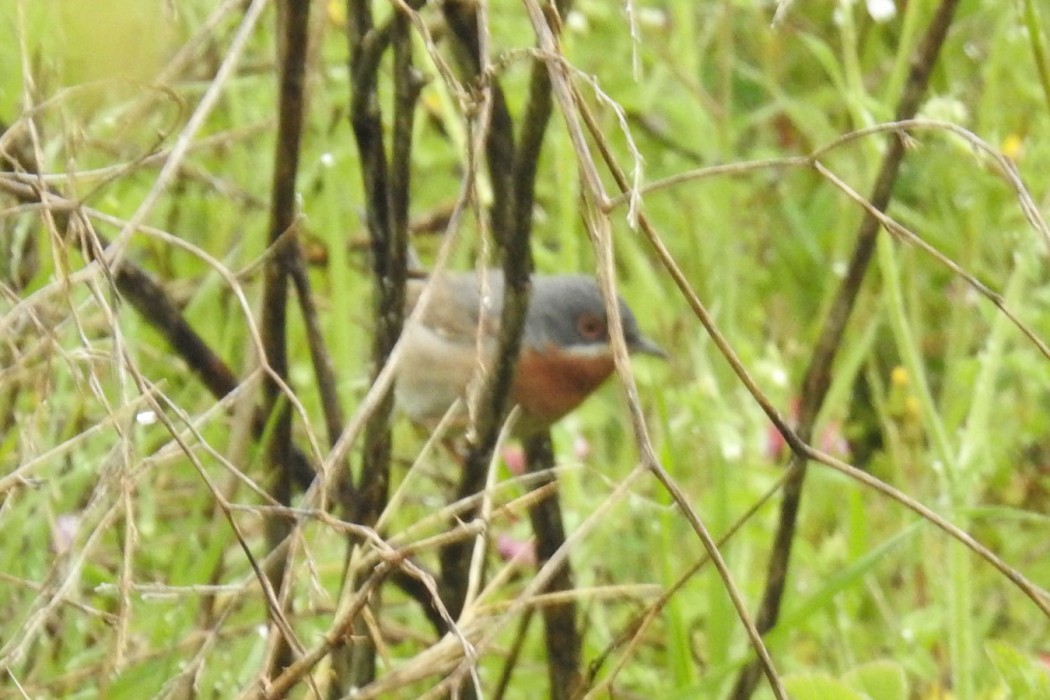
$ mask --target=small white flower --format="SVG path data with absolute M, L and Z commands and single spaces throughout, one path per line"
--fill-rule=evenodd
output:
M 581 12 L 573 10 L 568 13 L 566 20 L 566 25 L 569 30 L 575 33 L 582 34 L 587 33 L 589 29 L 589 23 L 587 17 Z
M 927 100 L 920 109 L 920 117 L 930 119 L 950 122 L 958 124 L 965 124 L 969 119 L 969 112 L 965 103 L 951 96 L 935 95 Z
M 870 16 L 875 22 L 880 23 L 888 21 L 895 17 L 897 13 L 897 9 L 894 0 L 866 0 L 867 9 Z
M 669 19 L 667 14 L 663 9 L 651 7 L 644 7 L 639 9 L 636 16 L 640 26 L 652 29 L 666 29 L 669 23 Z
M 731 462 L 739 460 L 743 454 L 743 445 L 738 436 L 733 434 L 722 437 L 720 446 L 722 457 L 727 461 Z
M 61 514 L 55 520 L 54 527 L 52 531 L 52 542 L 53 550 L 58 554 L 65 554 L 69 552 L 75 543 L 78 529 L 80 524 L 80 516 L 76 514 Z

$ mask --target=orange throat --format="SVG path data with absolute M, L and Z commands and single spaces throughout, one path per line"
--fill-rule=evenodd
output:
M 549 347 L 542 351 L 524 349 L 519 360 L 512 390 L 512 399 L 529 418 L 538 420 L 545 425 L 552 424 L 577 407 L 610 376 L 616 366 L 609 352 L 591 355 L 560 352 Z

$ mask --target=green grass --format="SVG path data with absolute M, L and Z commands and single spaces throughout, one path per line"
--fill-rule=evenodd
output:
M 145 408 L 132 368 L 195 422 L 199 437 L 168 411 L 208 475 L 232 503 L 254 507 L 263 501 L 200 442 L 266 486 L 265 460 L 235 419 L 238 401 L 219 409 L 186 367 L 76 250 L 50 237 L 40 218 L 3 199 L 0 217 L 5 292 L 0 303 L 0 479 L 22 466 L 26 478 L 2 494 L 0 550 L 0 698 L 17 697 L 15 679 L 31 697 L 146 697 L 158 694 L 201 655 L 199 693 L 233 698 L 256 678 L 265 652 L 265 607 L 246 557 L 200 475 L 163 426 L 135 422 Z M 884 235 L 846 332 L 816 435 L 849 438 L 857 464 L 953 520 L 1038 585 L 1050 581 L 1047 551 L 1050 440 L 1048 360 L 993 306 L 924 252 Z M 876 25 L 860 3 L 794 3 L 780 27 L 770 27 L 773 5 L 734 1 L 638 5 L 638 40 L 633 42 L 620 4 L 580 0 L 563 41 L 568 61 L 626 110 L 648 182 L 705 166 L 806 154 L 851 131 L 892 119 L 912 51 L 930 16 L 932 3 L 909 2 L 902 18 Z M 781 622 L 766 643 L 794 698 L 928 698 L 949 691 L 958 700 L 1045 696 L 1048 620 L 1002 576 L 913 513 L 816 464 L 807 481 Z M 27 93 L 47 170 L 66 195 L 115 218 L 130 218 L 154 183 L 160 164 L 134 165 L 105 181 L 73 173 L 121 165 L 173 144 L 229 46 L 238 17 L 226 17 L 162 90 L 145 88 L 212 11 L 209 3 L 189 2 L 145 16 L 115 2 L 105 53 L 83 17 L 64 20 L 53 3 L 20 3 L 1 25 L 0 119 L 12 124 L 25 115 Z M 787 415 L 852 247 L 862 210 L 812 170 L 796 166 L 705 178 L 645 195 L 645 212 L 757 382 Z M 667 365 L 643 358 L 633 364 L 659 457 L 717 538 L 781 476 L 783 459 L 768 454 L 769 423 L 721 358 L 622 206 L 612 212 L 619 286 L 648 334 L 673 352 Z M 258 323 L 275 121 L 273 10 L 258 25 L 238 70 L 194 140 L 185 164 L 144 222 L 197 246 L 233 272 Z M 345 37 L 333 16 L 317 16 L 299 188 L 305 243 L 325 253 L 310 273 L 344 408 L 350 415 L 367 390 L 372 322 L 359 164 L 349 124 Z M 935 128 L 915 131 L 888 213 L 994 290 L 1042 338 L 1050 337 L 1045 246 L 994 163 L 954 135 Z M 931 84 L 923 115 L 952 121 L 1014 158 L 1027 191 L 1044 214 L 1050 197 L 1046 14 L 1035 2 L 962 2 Z M 646 477 L 571 552 L 577 587 L 619 587 L 617 596 L 586 593 L 579 602 L 585 671 L 704 550 L 659 483 Z M 752 653 L 720 580 L 708 565 L 676 592 L 627 657 L 616 648 L 595 677 L 619 697 L 723 697 Z M 638 460 L 621 391 L 613 381 L 555 430 L 566 524 L 572 532 L 604 503 Z M 242 377 L 257 365 L 244 311 L 224 277 L 193 253 L 137 232 L 127 252 L 184 304 L 185 316 Z M 534 220 L 534 256 L 541 272 L 593 271 L 595 258 L 580 214 L 578 166 L 561 115 L 556 113 L 545 143 Z M 416 41 L 415 55 L 427 80 L 415 129 L 412 217 L 417 220 L 454 201 L 463 175 L 465 131 L 460 108 Z M 304 528 L 295 560 L 293 627 L 309 648 L 334 619 L 344 567 L 344 536 L 314 522 Z M 456 467 L 439 451 L 419 466 L 386 533 L 393 538 L 429 516 L 426 535 L 440 533 Z M 752 611 L 762 592 L 777 513 L 776 498 L 751 517 L 721 551 Z M 392 590 L 385 594 L 382 674 L 408 664 L 436 640 L 417 608 Z M 876 134 L 836 148 L 821 161 L 861 194 L 869 193 L 888 137 Z M 296 426 L 299 445 L 325 434 L 301 321 L 291 313 L 291 379 L 310 420 Z M 546 685 L 543 639 L 536 619 L 507 697 L 525 697 Z M 518 4 L 492 3 L 493 56 L 532 45 Z M 625 171 L 633 166 L 617 116 L 579 83 Z M 499 72 L 515 116 L 524 104 L 529 64 L 519 52 Z M 396 482 L 423 445 L 416 432 L 395 425 Z M 452 257 L 465 270 L 485 248 L 469 215 Z M 243 510 L 234 516 L 255 557 L 264 557 L 264 516 Z M 483 681 L 491 689 L 517 624 L 514 620 L 482 659 Z M 530 578 L 526 569 L 485 599 L 490 606 L 515 599 Z M 496 517 L 490 531 L 528 537 L 524 512 Z M 428 234 L 413 242 L 429 265 L 440 239 Z M 20 290 L 11 276 L 27 253 L 36 262 Z M 418 697 L 431 685 L 421 681 L 397 697 Z M 95 218 L 95 229 L 112 240 L 118 229 Z M 22 84 L 22 62 L 30 64 L 35 86 Z M 497 496 L 500 504 L 525 492 L 514 486 Z M 579 438 L 591 447 L 585 459 L 573 455 Z M 75 521 L 69 541 L 57 533 Z

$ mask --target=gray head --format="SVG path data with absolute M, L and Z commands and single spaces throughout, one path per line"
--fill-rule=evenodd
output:
M 523 345 L 541 349 L 550 345 L 581 350 L 606 348 L 609 343 L 607 316 L 601 293 L 595 281 L 589 277 L 577 275 L 535 275 L 523 339 Z M 618 298 L 626 345 L 630 351 L 667 358 L 666 353 L 657 345 L 642 335 L 633 312 L 622 299 Z

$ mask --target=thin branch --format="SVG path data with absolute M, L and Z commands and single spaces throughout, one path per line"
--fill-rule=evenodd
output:
M 831 370 L 873 252 L 880 227 L 879 219 L 869 214 L 862 219 L 850 264 L 827 315 L 801 386 L 797 434 L 801 442 L 808 443 L 812 436 L 814 424 L 831 383 Z M 789 466 L 791 476 L 784 488 L 784 497 L 768 566 L 766 587 L 756 620 L 758 628 L 763 634 L 776 626 L 784 593 L 801 500 L 807 462 L 804 451 L 796 450 Z M 942 0 L 911 62 L 911 68 L 896 113 L 896 121 L 910 119 L 917 113 L 958 4 L 958 0 Z M 892 136 L 869 201 L 874 209 L 884 212 L 889 204 L 905 150 L 905 142 L 898 136 Z M 745 700 L 751 696 L 757 684 L 760 669 L 753 662 L 742 670 L 731 693 L 734 700 Z
M 289 466 L 292 447 L 292 413 L 289 403 L 283 400 L 281 384 L 288 384 L 287 321 L 288 270 L 294 266 L 290 259 L 298 250 L 296 246 L 278 245 L 282 236 L 293 227 L 296 217 L 296 186 L 303 126 L 305 91 L 305 67 L 307 52 L 310 3 L 282 0 L 277 15 L 279 43 L 278 123 L 272 187 L 268 240 L 275 252 L 264 264 L 263 287 L 263 305 L 260 325 L 264 350 L 274 372 L 263 381 L 262 415 L 271 423 L 265 450 L 273 482 L 270 488 L 275 499 L 282 504 L 290 504 L 294 481 Z M 271 584 L 279 591 L 283 606 L 290 607 L 291 569 L 288 556 L 275 557 L 267 573 Z M 282 636 L 273 635 L 267 662 L 267 677 L 274 677 L 292 661 L 284 630 L 278 630 Z M 269 518 L 266 522 L 266 541 L 271 550 L 276 550 L 291 534 L 294 525 L 283 520 Z
M 546 54 L 554 92 L 576 153 L 584 190 L 586 223 L 598 260 L 598 279 L 605 301 L 616 368 L 626 393 L 633 431 L 643 466 L 660 481 L 685 516 L 710 557 L 722 580 L 775 696 L 779 699 L 788 697 L 767 650 L 749 615 L 731 574 L 712 537 L 676 483 L 661 465 L 649 437 L 628 357 L 620 312 L 616 299 L 610 220 L 603 210 L 609 201 L 579 121 L 586 108 L 573 89 L 567 68 L 557 50 L 556 40 L 545 25 L 541 10 L 534 0 L 525 1 L 535 31 L 540 39 L 540 50 Z M 616 178 L 624 191 L 629 189 L 625 174 L 617 168 Z M 641 218 L 640 208 L 632 206 L 629 218 Z
M 575 696 L 581 684 L 582 641 L 576 622 L 575 598 L 570 597 L 564 603 L 542 607 L 542 614 L 545 627 L 550 696 L 551 700 L 567 700 Z M 536 504 L 529 512 L 532 528 L 536 538 L 536 558 L 539 563 L 546 563 L 565 542 L 566 536 L 558 494 L 555 490 L 550 497 Z M 529 471 L 545 470 L 548 476 L 544 483 L 557 484 L 553 469 L 555 463 L 553 448 L 549 433 L 545 433 L 526 441 L 525 449 Z M 549 585 L 541 590 L 540 594 L 572 591 L 574 587 L 571 568 L 568 559 L 554 571 Z
M 463 71 L 469 79 L 480 83 L 482 101 L 477 122 L 485 138 L 486 159 L 493 190 L 493 201 L 489 214 L 489 226 L 496 244 L 504 275 L 503 297 L 495 359 L 480 394 L 474 415 L 473 440 L 465 460 L 457 493 L 459 500 L 482 490 L 508 408 L 508 397 L 520 347 L 528 301 L 532 260 L 529 240 L 531 221 L 529 216 L 514 218 L 515 187 L 532 188 L 533 182 L 516 183 L 513 176 L 516 159 L 512 121 L 501 88 L 493 76 L 488 49 L 488 29 L 485 5 L 456 0 L 443 5 L 444 17 L 458 43 L 457 52 Z M 472 545 L 458 542 L 441 552 L 442 598 L 457 617 L 462 611 L 469 587 Z
M 255 26 L 267 4 L 267 0 L 252 0 L 230 45 L 225 51 L 222 64 L 177 139 L 170 156 L 161 169 L 150 190 L 106 253 L 109 267 L 117 271 L 123 263 L 123 257 L 132 234 L 147 217 L 166 190 L 171 180 L 177 172 L 195 136 L 217 103 L 239 62 L 243 52 L 254 32 Z
M 481 123 L 486 124 L 485 155 L 493 191 L 493 200 L 489 215 L 492 234 L 499 244 L 510 236 L 514 224 L 512 206 L 515 189 L 513 170 L 517 155 L 514 141 L 513 124 L 503 91 L 498 82 L 491 78 L 490 59 L 488 53 L 487 24 L 479 13 L 485 6 L 472 0 L 447 0 L 441 7 L 446 22 L 456 40 L 456 56 L 468 81 L 477 81 L 486 75 L 484 84 L 479 85 L 485 105 Z
M 365 55 L 364 47 L 377 39 L 368 3 L 351 2 L 353 21 L 347 31 L 351 46 L 351 68 L 354 79 L 351 119 L 362 162 L 372 266 L 374 332 L 372 354 L 376 377 L 389 361 L 401 332 L 404 318 L 413 123 L 421 80 L 413 64 L 409 15 L 397 9 L 389 24 L 393 58 L 393 115 L 392 150 L 389 165 L 385 156 L 383 127 L 378 100 L 378 62 Z M 344 504 L 356 522 L 373 525 L 387 505 L 392 451 L 390 419 L 393 409 L 393 395 L 388 393 L 381 399 L 365 424 L 361 475 L 351 502 Z M 353 623 L 355 636 L 362 641 L 348 649 L 352 656 L 338 661 L 335 683 L 344 687 L 363 687 L 375 678 L 375 646 L 364 616 L 358 616 Z M 358 591 L 361 581 L 356 578 L 349 580 L 350 590 Z M 354 547 L 352 541 L 347 562 L 352 560 Z
M 179 306 L 164 287 L 142 268 L 126 259 L 112 277 L 116 289 L 167 342 L 176 355 L 182 359 L 216 399 L 222 399 L 236 390 L 241 382 L 231 369 L 185 319 Z M 81 206 L 79 202 L 67 199 L 49 186 L 23 184 L 24 174 L 16 178 L 0 177 L 0 188 L 22 202 L 37 203 L 54 217 L 57 229 L 61 231 L 82 229 L 71 224 L 71 216 L 87 215 L 119 227 L 127 226 L 127 222 Z M 136 229 L 192 251 L 226 279 L 244 311 L 249 332 L 265 372 L 273 376 L 250 312 L 250 306 L 231 273 L 215 260 L 184 240 L 150 227 L 141 226 Z M 310 459 L 300 448 L 292 446 L 288 463 L 297 484 L 304 490 L 312 481 L 316 473 Z M 27 174 L 38 172 L 37 160 L 27 149 L 12 148 L 8 156 Z M 96 255 L 98 251 L 110 249 L 111 243 L 103 236 L 93 231 L 92 236 L 98 244 L 84 247 L 90 257 L 100 265 L 104 265 L 104 259 Z M 252 425 L 253 435 L 259 440 L 264 432 L 265 420 L 257 415 Z M 300 414 L 304 413 L 287 385 L 275 378 L 280 384 L 285 398 L 294 404 Z M 18 309 L 8 316 L 14 319 Z M 35 294 L 46 293 L 47 287 Z M 26 304 L 32 297 L 19 303 Z

